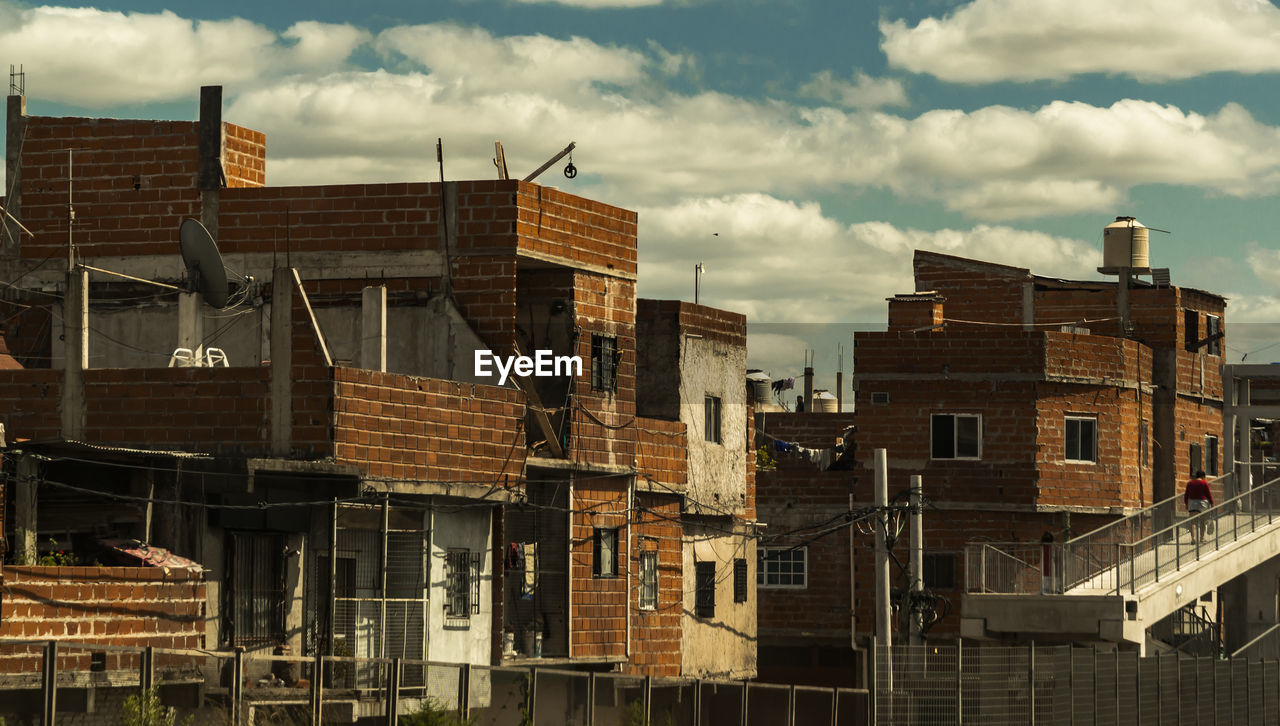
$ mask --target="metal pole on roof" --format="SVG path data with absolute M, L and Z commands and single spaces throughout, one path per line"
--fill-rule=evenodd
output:
M 914 474 L 911 478 L 910 500 L 911 534 L 910 576 L 911 580 L 911 593 L 913 597 L 924 590 L 923 575 L 923 562 L 922 477 Z M 910 645 L 923 645 L 923 614 L 915 601 L 910 603 Z

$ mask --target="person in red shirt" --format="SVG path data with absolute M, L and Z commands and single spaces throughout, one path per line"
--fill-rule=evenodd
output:
M 1184 495 L 1184 503 L 1189 515 L 1195 518 L 1197 539 L 1203 541 L 1207 520 L 1201 513 L 1213 506 L 1213 499 L 1211 490 L 1203 470 L 1197 470 L 1193 479 L 1186 484 Z

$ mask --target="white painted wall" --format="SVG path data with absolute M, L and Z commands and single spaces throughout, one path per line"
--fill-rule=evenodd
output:
M 683 336 L 680 345 L 680 420 L 687 426 L 689 454 L 687 511 L 696 514 L 742 514 L 745 510 L 746 444 L 747 425 L 745 395 L 746 349 L 707 339 Z M 721 444 L 706 441 L 704 406 L 706 394 L 719 397 L 722 403 L 721 420 Z
M 428 621 L 428 660 L 446 662 L 464 662 L 486 666 L 490 661 L 492 630 L 492 587 L 493 579 L 492 536 L 492 508 L 487 506 L 459 508 L 437 504 L 431 513 Z M 465 622 L 445 617 L 446 568 L 445 557 L 449 548 L 462 548 L 483 553 L 480 580 L 480 612 L 471 614 Z

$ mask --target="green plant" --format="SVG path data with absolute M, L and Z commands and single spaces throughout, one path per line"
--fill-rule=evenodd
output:
M 419 703 L 418 708 L 411 713 L 400 716 L 399 723 L 403 726 L 474 726 L 477 720 L 474 716 L 464 719 L 456 712 L 448 709 L 433 698 L 427 698 Z
M 28 555 L 29 560 L 34 559 L 36 564 L 40 566 L 72 566 L 77 564 L 77 559 L 74 554 L 62 549 L 58 549 L 58 542 L 50 537 L 49 542 L 51 546 L 51 550 L 47 554 L 41 555 L 37 560 L 34 556 L 34 552 Z
M 181 721 L 177 720 L 175 712 L 162 703 L 156 687 L 138 694 L 128 697 L 123 704 L 122 715 L 122 726 L 190 726 L 193 720 L 191 715 Z

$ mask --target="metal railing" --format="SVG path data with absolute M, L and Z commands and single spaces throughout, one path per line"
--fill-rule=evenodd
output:
M 1122 519 L 1063 543 L 1023 543 L 977 542 L 966 545 L 966 588 L 969 593 L 1040 594 L 1089 594 L 1135 592 L 1263 528 L 1280 521 L 1280 477 L 1232 497 L 1203 512 L 1187 514 L 1180 495 L 1162 501 Z M 1214 479 L 1215 490 L 1226 490 L 1231 474 Z
M 706 679 L 646 677 L 632 674 L 561 670 L 550 667 L 502 667 L 391 658 L 269 656 L 255 653 L 10 639 L 0 639 L 0 723 L 52 723 L 123 708 L 126 699 L 152 698 L 175 713 L 177 724 L 190 717 L 205 726 L 275 724 L 318 726 L 323 723 L 379 723 L 395 726 L 405 717 L 416 713 L 418 723 L 512 724 L 569 726 L 643 724 L 757 726 L 864 723 L 870 707 L 867 689 L 830 688 Z

